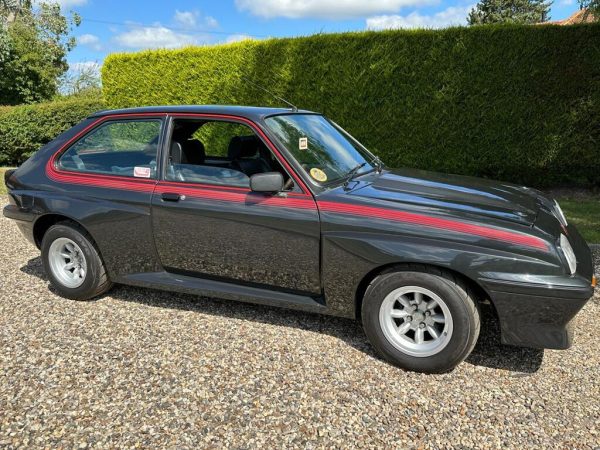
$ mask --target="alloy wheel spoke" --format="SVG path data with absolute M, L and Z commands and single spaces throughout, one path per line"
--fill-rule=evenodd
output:
M 417 304 L 421 304 L 421 303 L 423 300 L 423 294 L 420 292 L 415 292 L 414 294 L 414 298 Z
M 422 344 L 424 341 L 424 329 L 422 328 L 417 328 L 416 332 L 415 333 L 415 343 L 418 344 Z
M 401 325 L 399 326 L 397 330 L 399 334 L 403 335 L 407 333 L 409 330 L 411 326 L 411 323 L 407 321 L 408 322 L 405 322 Z
M 437 339 L 439 337 L 439 333 L 437 331 L 433 326 L 429 325 L 426 328 L 430 335 L 433 339 Z
M 409 315 L 409 313 L 405 310 L 393 309 L 390 314 L 392 318 L 403 318 Z
M 437 323 L 445 323 L 445 318 L 443 314 L 435 314 L 431 316 L 432 320 Z
M 427 305 L 426 309 L 428 310 L 432 310 L 435 309 L 438 305 L 436 300 L 432 299 Z
M 403 296 L 401 296 L 396 300 L 401 303 L 403 307 L 408 308 L 410 308 L 410 302 Z

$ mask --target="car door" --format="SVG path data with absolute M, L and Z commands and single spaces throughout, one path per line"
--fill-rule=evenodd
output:
M 247 175 L 231 168 L 233 162 L 211 148 L 229 140 L 230 154 L 233 141 L 240 142 L 239 136 L 220 136 L 218 132 L 204 133 L 204 142 L 199 144 L 196 139 L 186 140 L 189 133 L 176 138 L 174 132 L 166 146 L 163 158 L 164 172 L 156 187 L 152 200 L 152 221 L 156 248 L 163 267 L 170 272 L 293 292 L 317 295 L 321 294 L 320 271 L 320 227 L 318 210 L 312 196 L 256 126 L 246 119 L 240 118 L 226 120 L 216 115 L 195 115 L 196 120 L 207 120 L 203 126 L 216 122 L 246 127 L 244 139 L 249 140 L 249 132 L 265 146 L 294 182 L 295 188 L 282 194 L 253 193 L 250 189 Z M 176 155 L 181 152 L 182 143 L 197 150 L 205 148 L 206 156 L 188 155 L 184 163 Z M 171 130 L 182 129 L 176 116 L 172 121 Z

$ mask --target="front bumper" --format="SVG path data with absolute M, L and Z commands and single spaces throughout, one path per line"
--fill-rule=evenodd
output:
M 500 322 L 502 343 L 512 345 L 537 348 L 566 349 L 572 345 L 574 333 L 572 320 L 594 294 L 594 289 L 591 284 L 594 270 L 591 252 L 586 242 L 574 227 L 569 227 L 569 238 L 578 262 L 577 271 L 573 276 L 548 277 L 545 283 L 539 282 L 545 277 L 536 277 L 536 282 L 514 281 L 483 279 L 482 283 L 489 293 Z
M 565 295 L 558 297 L 550 296 L 550 292 L 545 295 L 536 295 L 507 291 L 505 286 L 503 291 L 495 290 L 489 291 L 500 321 L 502 343 L 512 345 L 538 348 L 561 349 L 567 349 L 572 345 L 574 334 L 572 320 L 593 294 L 593 288 L 579 291 L 568 291 L 569 297 Z M 539 291 L 539 286 L 512 286 L 514 288 Z

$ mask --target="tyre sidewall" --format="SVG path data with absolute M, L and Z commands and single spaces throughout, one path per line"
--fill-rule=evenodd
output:
M 71 299 L 85 300 L 91 298 L 94 294 L 100 282 L 101 266 L 102 263 L 96 250 L 91 242 L 82 234 L 74 228 L 68 225 L 57 224 L 51 227 L 45 234 L 42 241 L 41 250 L 43 265 L 46 273 L 53 287 L 58 291 L 61 296 Z M 57 239 L 63 237 L 68 238 L 74 241 L 80 248 L 86 260 L 87 268 L 87 272 L 84 282 L 79 286 L 75 288 L 70 288 L 63 285 L 55 276 L 50 268 L 49 259 L 49 250 L 52 243 Z
M 466 357 L 471 349 L 475 337 L 476 323 L 472 311 L 467 302 L 471 302 L 463 291 L 451 282 L 443 277 L 426 273 L 412 272 L 395 272 L 378 277 L 367 290 L 363 304 L 362 313 L 363 325 L 368 338 L 374 346 L 387 360 L 405 369 L 430 373 L 445 372 L 452 369 Z M 385 336 L 379 322 L 380 308 L 386 296 L 394 290 L 404 286 L 420 286 L 430 290 L 438 295 L 448 306 L 453 322 L 453 331 L 449 342 L 439 353 L 426 357 L 416 357 L 405 354 L 392 345 Z

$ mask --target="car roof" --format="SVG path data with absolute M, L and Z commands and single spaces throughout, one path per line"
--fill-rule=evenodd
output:
M 185 113 L 202 114 L 200 113 L 230 115 L 243 117 L 255 120 L 263 118 L 270 115 L 285 114 L 317 114 L 311 111 L 301 110 L 295 111 L 289 108 L 258 107 L 252 106 L 218 105 L 186 105 L 174 106 L 153 106 L 99 111 L 94 113 L 89 117 L 100 117 L 118 114 L 132 114 L 165 113 L 170 114 Z

